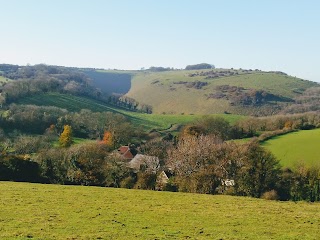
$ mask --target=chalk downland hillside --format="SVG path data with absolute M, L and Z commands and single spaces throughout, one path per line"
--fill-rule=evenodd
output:
M 263 143 L 263 146 L 272 152 L 280 161 L 283 166 L 288 167 L 293 167 L 297 164 L 304 163 L 310 166 L 316 166 L 320 167 L 320 156 L 319 152 L 320 146 L 320 129 L 316 129 L 312 130 L 306 130 L 290 133 L 270 139 Z
M 201 114 L 222 113 L 226 112 L 236 114 L 250 115 L 254 114 L 259 115 L 271 115 L 277 113 L 282 108 L 293 103 L 293 99 L 309 88 L 317 85 L 316 83 L 289 76 L 281 72 L 269 72 L 245 70 L 221 69 L 211 69 L 209 70 L 182 70 L 159 72 L 141 71 L 134 74 L 132 78 L 132 85 L 130 91 L 125 95 L 143 103 L 151 105 L 154 113 L 179 114 Z
M 42 64 L 31 66 L 1 65 L 0 82 L 10 78 L 12 83 L 2 84 L 0 91 L 4 92 L 6 96 L 6 104 L 13 103 L 22 98 L 49 92 L 66 93 L 78 96 L 83 96 L 103 100 L 114 106 L 136 111 L 136 110 L 148 113 L 188 115 L 193 114 L 220 114 L 224 113 L 246 115 L 273 115 L 293 105 L 295 99 L 307 92 L 306 90 L 320 85 L 316 83 L 289 76 L 281 72 L 268 72 L 257 70 L 216 69 L 194 70 L 175 70 L 165 69 L 159 72 L 154 70 L 136 71 L 107 70 L 84 68 L 71 68 L 55 66 L 50 66 Z
M 0 218 L 1 222 L 0 235 L 1 239 L 107 239 L 318 239 L 320 232 L 320 218 L 319 203 L 293 202 L 283 202 L 232 196 L 220 196 L 138 190 L 134 190 L 94 187 L 53 185 L 22 183 L 0 182 Z

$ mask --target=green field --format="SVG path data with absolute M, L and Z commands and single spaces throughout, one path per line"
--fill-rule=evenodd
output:
M 0 83 L 6 82 L 9 81 L 9 80 L 2 76 L 0 76 Z
M 197 119 L 202 117 L 204 115 L 179 115 L 147 114 L 128 111 L 107 105 L 102 102 L 88 98 L 64 94 L 52 93 L 46 94 L 40 94 L 28 97 L 22 99 L 17 102 L 19 104 L 32 104 L 42 106 L 54 106 L 66 109 L 70 111 L 79 111 L 82 109 L 89 109 L 93 111 L 110 111 L 116 113 L 122 114 L 132 121 L 134 125 L 141 126 L 147 130 L 154 129 L 159 129 L 161 130 L 170 128 L 170 126 L 175 124 L 182 125 L 189 123 Z M 225 118 L 231 123 L 233 123 L 240 119 L 244 119 L 244 116 L 228 114 L 217 114 L 216 116 L 220 116 Z
M 161 239 L 318 239 L 320 232 L 320 207 L 319 203 L 293 202 L 280 202 L 242 197 L 222 196 L 163 192 L 93 187 L 48 185 L 40 184 L 0 182 L 0 239 L 7 239 Z
M 280 136 L 275 137 L 263 143 L 263 145 L 273 153 L 280 161 L 283 166 L 287 166 L 291 167 L 300 161 L 303 161 L 309 165 L 320 165 L 320 129 L 316 129 L 314 130 L 307 130 L 295 132 Z
M 311 82 L 285 75 L 273 73 L 261 72 L 255 72 L 248 74 L 243 74 L 226 77 L 221 77 L 213 79 L 205 79 L 205 76 L 188 77 L 190 73 L 211 71 L 213 70 L 186 71 L 182 70 L 180 71 L 154 72 L 141 72 L 133 74 L 132 82 L 132 86 L 130 90 L 126 95 L 135 99 L 139 102 L 145 103 L 153 106 L 154 113 L 164 113 L 179 114 L 183 113 L 188 114 L 192 113 L 197 114 L 205 114 L 222 113 L 226 111 L 236 114 L 250 114 L 254 112 L 264 111 L 273 106 L 261 106 L 258 108 L 249 107 L 231 106 L 229 101 L 225 99 L 208 99 L 206 95 L 216 92 L 216 87 L 222 85 L 226 85 L 242 87 L 246 89 L 253 89 L 264 90 L 273 94 L 288 98 L 292 98 L 297 96 L 297 91 L 300 92 L 308 88 L 316 85 L 316 83 Z M 180 81 L 188 82 L 201 81 L 209 84 L 201 89 L 187 88 L 182 84 L 173 84 Z M 213 71 L 220 71 L 218 69 Z

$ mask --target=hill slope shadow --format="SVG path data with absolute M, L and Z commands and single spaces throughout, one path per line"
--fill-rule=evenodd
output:
M 89 76 L 92 80 L 92 84 L 103 92 L 109 94 L 115 93 L 120 94 L 125 94 L 130 90 L 131 86 L 131 78 L 132 78 L 131 74 L 125 73 L 102 72 L 94 71 L 84 71 L 85 74 Z

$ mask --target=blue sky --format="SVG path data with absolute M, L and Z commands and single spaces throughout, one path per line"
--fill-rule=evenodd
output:
M 320 13 L 320 1 L 314 0 L 297 1 L 291 0 L 223 0 L 218 1 L 212 0 L 111 0 L 12 0 L 0 0 L 0 63 L 9 63 L 22 65 L 43 63 L 55 65 L 126 69 L 138 69 L 142 67 L 159 66 L 182 68 L 189 64 L 205 62 L 213 64 L 218 67 L 272 70 L 280 70 L 297 77 L 320 82 Z

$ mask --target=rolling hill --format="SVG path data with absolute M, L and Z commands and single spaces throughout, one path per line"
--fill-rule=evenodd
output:
M 52 185 L 24 183 L 0 182 L 0 219 L 1 223 L 0 232 L 0 239 L 158 239 L 317 239 L 320 233 L 320 218 L 319 203 L 293 202 L 286 202 L 272 201 L 242 197 L 165 192 L 94 187 Z
M 94 99 L 101 97 L 105 99 L 110 98 L 110 93 L 118 95 L 111 97 L 110 101 L 121 101 L 129 103 L 137 109 L 150 113 L 152 107 L 152 112 L 158 114 L 176 114 L 180 115 L 199 114 L 217 114 L 228 113 L 240 115 L 255 115 L 262 116 L 275 114 L 294 103 L 295 98 L 302 95 L 308 88 L 319 86 L 319 84 L 290 76 L 282 72 L 269 72 L 258 70 L 228 69 L 180 70 L 175 70 L 159 68 L 154 68 L 162 71 L 152 69 L 140 71 L 108 70 L 84 68 L 70 68 L 40 64 L 38 65 L 22 67 L 10 65 L 2 65 L 2 75 L 9 79 L 26 81 L 30 80 L 29 87 L 34 92 L 57 92 L 89 96 Z M 4 91 L 10 91 L 8 102 L 16 101 L 17 97 L 15 92 L 9 87 L 4 87 Z M 16 84 L 17 90 L 21 96 L 30 96 L 27 88 Z M 124 94 L 122 100 L 117 97 Z
M 214 69 L 212 70 L 191 70 L 189 71 L 181 70 L 161 72 L 140 71 L 135 73 L 132 78 L 132 86 L 126 96 L 133 98 L 140 102 L 151 105 L 154 113 L 187 114 L 203 114 L 222 113 L 226 112 L 245 115 L 271 115 L 277 113 L 281 107 L 285 106 L 292 103 L 294 97 L 298 96 L 306 89 L 318 85 L 315 83 L 292 77 L 280 72 L 271 72 L 225 69 Z M 260 100 L 258 94 L 262 95 Z

